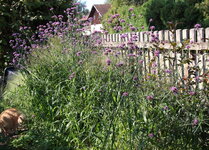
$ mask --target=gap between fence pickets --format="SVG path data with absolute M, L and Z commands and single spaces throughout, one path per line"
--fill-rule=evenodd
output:
M 159 40 L 161 44 L 159 46 L 162 48 L 169 49 L 173 48 L 170 42 L 176 42 L 178 46 L 181 46 L 181 42 L 185 40 L 189 40 L 188 46 L 187 49 L 190 50 L 204 50 L 209 49 L 209 27 L 205 28 L 201 28 L 197 29 L 194 28 L 192 29 L 178 29 L 173 32 L 173 34 L 170 30 L 152 31 L 154 32 L 150 31 L 124 33 L 128 36 L 124 38 L 120 38 L 122 34 L 117 33 L 115 34 L 104 34 L 102 35 L 103 41 L 103 43 L 102 43 L 104 47 L 108 46 L 109 47 L 116 47 L 121 43 L 125 43 L 129 41 L 132 36 L 133 35 L 137 35 L 138 39 L 134 42 L 142 48 L 148 48 L 152 47 L 153 43 L 151 41 L 151 35 L 154 34 Z

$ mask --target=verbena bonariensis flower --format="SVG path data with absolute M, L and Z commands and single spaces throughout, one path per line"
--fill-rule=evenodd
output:
M 121 95 L 124 96 L 128 96 L 130 94 L 127 92 L 125 92 Z
M 72 80 L 75 76 L 75 72 L 74 72 L 69 76 L 69 80 Z
M 160 53 L 160 52 L 161 51 L 157 50 L 155 51 L 154 52 L 154 56 L 158 57 Z
M 192 123 L 194 126 L 198 125 L 199 122 L 197 118 L 195 118 Z
M 150 30 L 154 30 L 155 28 L 155 26 L 150 26 Z
M 150 95 L 145 98 L 148 100 L 153 100 L 154 97 Z
M 82 52 L 80 51 L 76 53 L 76 56 L 80 56 Z
M 148 137 L 153 138 L 154 136 L 154 134 L 153 133 L 149 133 L 148 136 Z
M 129 8 L 129 10 L 130 12 L 134 10 L 134 8 Z
M 124 63 L 123 62 L 119 62 L 119 63 L 115 65 L 118 67 L 120 67 L 124 65 Z
M 124 19 L 120 19 L 120 22 L 123 23 L 126 21 Z
M 121 34 L 120 36 L 121 38 L 125 38 L 128 37 L 128 34 Z
M 194 28 L 198 29 L 201 28 L 201 24 L 196 24 L 195 23 Z
M 168 106 L 164 106 L 163 109 L 164 110 L 168 110 L 169 109 Z
M 188 91 L 189 95 L 191 95 L 192 96 L 196 94 L 194 91 L 190 91 L 189 93 Z
M 168 69 L 166 69 L 165 72 L 166 73 L 170 74 L 171 72 L 172 74 L 172 71 Z
M 178 90 L 177 87 L 172 86 L 170 89 L 172 92 L 176 94 L 177 92 L 178 94 Z
M 131 26 L 130 29 L 132 31 L 136 31 L 137 30 L 136 27 Z
M 106 60 L 106 64 L 109 65 L 111 64 L 111 61 L 108 57 Z

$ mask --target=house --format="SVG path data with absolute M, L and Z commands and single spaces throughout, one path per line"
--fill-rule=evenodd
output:
M 111 7 L 111 5 L 109 4 L 96 4 L 94 5 L 93 5 L 91 10 L 88 16 L 88 20 L 90 20 L 91 26 L 91 33 L 95 32 L 96 31 L 102 31 L 103 29 L 103 25 L 101 24 L 101 20 L 105 13 L 109 12 L 108 11 Z

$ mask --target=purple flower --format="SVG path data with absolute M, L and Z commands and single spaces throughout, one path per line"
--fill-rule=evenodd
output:
M 75 76 L 75 72 L 74 72 L 69 76 L 69 80 L 72 80 Z
M 128 37 L 128 34 L 121 34 L 120 36 L 121 38 L 125 38 Z
M 124 65 L 124 63 L 123 62 L 119 62 L 119 63 L 115 65 L 118 67 L 120 67 Z
M 164 110 L 168 110 L 168 106 L 164 106 L 163 109 Z
M 158 57 L 160 53 L 160 52 L 161 51 L 158 50 L 154 51 L 154 56 L 157 56 Z
M 129 10 L 130 12 L 134 10 L 133 8 L 129 8 Z
M 151 18 L 150 17 L 149 22 L 152 22 L 154 20 Z
M 127 92 L 125 92 L 121 95 L 124 96 L 128 96 L 130 94 Z
M 75 54 L 78 56 L 80 56 L 82 52 L 80 51 Z
M 147 96 L 146 99 L 148 100 L 152 100 L 154 97 L 150 95 L 151 96 Z
M 139 60 L 139 62 L 138 60 L 139 64 L 143 64 L 144 60 Z
M 196 24 L 195 23 L 194 28 L 198 29 L 201 28 L 201 24 Z
M 172 72 L 171 70 L 167 69 L 164 71 L 169 74 Z
M 190 45 L 186 45 L 186 48 L 189 49 L 192 47 Z
M 111 63 L 111 61 L 108 57 L 106 60 L 107 65 L 110 65 Z
M 192 96 L 196 94 L 194 91 L 190 91 L 189 94 L 190 95 Z
M 178 93 L 178 91 L 177 87 L 174 87 L 174 86 L 169 89 L 174 93 Z
M 133 79 L 134 81 L 138 81 L 138 77 L 136 76 L 134 76 Z
M 131 26 L 130 29 L 131 31 L 135 31 L 137 29 L 135 27 Z
M 141 29 L 144 29 L 144 26 L 142 26 Z
M 136 55 L 132 53 L 128 54 L 128 57 L 135 57 Z
M 155 28 L 155 26 L 150 26 L 150 30 L 154 30 Z
M 120 19 L 120 22 L 123 23 L 126 21 L 124 19 Z
M 154 136 L 154 134 L 153 133 L 149 133 L 148 136 L 148 137 L 153 138 Z
M 198 125 L 199 122 L 197 118 L 196 117 L 193 121 L 193 125 L 195 126 Z
M 55 8 L 50 8 L 50 11 L 53 11 L 54 9 Z

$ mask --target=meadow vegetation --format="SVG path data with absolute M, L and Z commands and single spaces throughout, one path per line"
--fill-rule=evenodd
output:
M 5 90 L 1 104 L 3 108 L 15 107 L 23 111 L 27 118 L 25 124 L 27 131 L 21 132 L 18 138 L 10 141 L 10 145 L 17 148 L 30 150 L 37 149 L 49 150 L 90 149 L 180 149 L 207 149 L 209 123 L 208 116 L 208 89 L 200 90 L 191 88 L 185 89 L 178 87 L 177 82 L 168 82 L 165 80 L 158 80 L 155 74 L 144 75 L 140 71 L 142 66 L 140 49 L 131 47 L 135 51 L 139 52 L 137 55 L 129 54 L 129 57 L 123 57 L 123 53 L 122 49 L 113 49 L 100 47 L 102 40 L 97 32 L 91 38 L 83 36 L 82 33 L 84 24 L 80 25 L 71 13 L 76 9 L 74 7 L 67 10 L 68 22 L 63 22 L 62 16 L 55 16 L 56 21 L 45 25 L 39 26 L 39 30 L 38 34 L 39 40 L 30 40 L 33 42 L 30 51 L 25 52 L 18 49 L 14 55 L 14 65 L 20 68 L 19 73 L 9 83 Z M 15 35 L 19 37 L 23 37 L 19 34 Z M 12 44 L 19 41 L 14 40 Z

